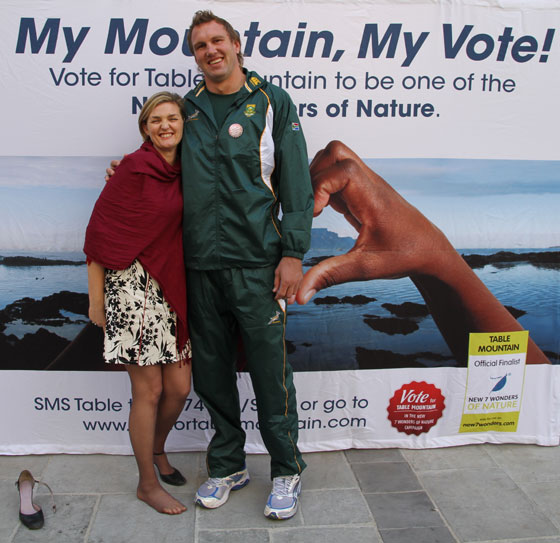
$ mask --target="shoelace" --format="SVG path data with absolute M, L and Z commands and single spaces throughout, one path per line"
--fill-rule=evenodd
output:
M 208 481 L 208 485 L 211 486 L 216 486 L 218 487 L 227 486 L 232 483 L 235 483 L 235 480 L 229 477 L 224 477 L 226 478 L 209 478 Z
M 273 494 L 280 496 L 288 496 L 291 494 L 293 479 L 294 481 L 295 476 L 287 476 L 285 477 L 278 477 L 274 478 L 273 483 Z

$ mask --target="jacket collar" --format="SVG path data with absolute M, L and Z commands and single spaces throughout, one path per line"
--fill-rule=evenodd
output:
M 263 86 L 265 82 L 255 71 L 249 71 L 245 68 L 243 68 L 243 72 L 245 75 L 245 82 L 242 88 L 246 89 L 247 93 L 251 93 Z M 198 105 L 202 105 L 200 101 L 207 91 L 205 81 L 203 80 L 193 89 L 188 93 L 186 98 L 190 100 Z

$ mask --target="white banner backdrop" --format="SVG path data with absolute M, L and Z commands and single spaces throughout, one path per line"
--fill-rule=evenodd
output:
M 558 445 L 558 411 L 560 366 L 536 365 L 526 369 L 525 391 L 518 427 L 516 433 L 500 432 L 458 433 L 465 399 L 466 369 L 448 368 L 423 369 L 419 372 L 407 369 L 301 373 L 295 375 L 298 398 L 300 449 L 305 452 L 352 448 L 379 448 L 396 447 L 415 448 L 438 447 L 487 442 L 494 443 L 512 442 Z M 50 452 L 132 454 L 128 434 L 128 412 L 130 393 L 128 376 L 123 373 L 112 374 L 110 380 L 104 372 L 36 372 L 12 371 L 0 385 L 3 406 L 14 406 L 2 414 L 3 435 L 0 454 L 28 454 Z M 444 399 L 441 416 L 427 433 L 423 430 L 416 435 L 401 426 L 399 430 L 391 423 L 389 407 L 391 397 L 398 391 L 400 399 L 409 384 L 420 381 L 420 389 L 439 389 Z M 212 433 L 208 414 L 195 394 L 191 395 L 168 440 L 167 451 L 189 451 L 204 450 Z M 242 373 L 239 380 L 243 424 L 247 434 L 247 451 L 253 453 L 265 452 L 259 433 L 252 389 L 248 375 Z
M 542 160 L 559 158 L 554 135 L 560 116 L 554 101 L 560 90 L 557 28 L 560 23 L 560 8 L 557 3 L 530 0 L 500 3 L 469 0 L 425 2 L 412 1 L 310 2 L 197 2 L 182 0 L 166 0 L 157 6 L 147 0 L 99 1 L 85 10 L 82 3 L 71 0 L 8 0 L 4 2 L 0 41 L 4 77 L 1 83 L 5 102 L 15 105 L 2 112 L 11 134 L 3 139 L 2 154 L 8 156 L 111 156 L 129 152 L 137 139 L 133 114 L 144 97 L 170 87 L 184 94 L 201 78 L 185 41 L 192 14 L 198 9 L 211 9 L 230 21 L 240 34 L 247 66 L 288 91 L 297 105 L 308 140 L 311 157 L 331 138 L 343 139 L 362 157 L 504 158 Z M 33 120 L 32 127 L 20 121 L 22 116 Z
M 559 201 L 560 151 L 558 140 L 560 81 L 560 4 L 549 0 L 513 0 L 506 2 L 404 0 L 267 2 L 164 0 L 157 5 L 146 0 L 99 1 L 88 5 L 72 0 L 5 0 L 0 25 L 0 60 L 4 129 L 0 138 L 0 369 L 0 454 L 130 452 L 127 429 L 129 383 L 125 373 L 82 372 L 77 358 L 71 371 L 32 371 L 49 365 L 84 326 L 84 312 L 76 307 L 87 289 L 85 267 L 68 266 L 68 260 L 79 260 L 84 230 L 110 160 L 138 147 L 136 116 L 145 98 L 163 89 L 185 94 L 201 77 L 185 42 L 193 11 L 207 8 L 230 21 L 240 33 L 246 66 L 288 91 L 298 109 L 311 158 L 332 139 L 342 140 L 446 234 L 453 245 L 483 255 L 483 264 L 472 264 L 480 278 L 519 321 L 554 365 L 527 365 L 517 431 L 459 433 L 465 402 L 466 367 L 449 350 L 439 326 L 422 310 L 423 300 L 407 274 L 395 281 L 364 281 L 331 287 L 303 307 L 292 307 L 288 332 L 298 394 L 301 449 L 307 451 L 365 447 L 433 447 L 485 442 L 559 444 L 560 274 L 553 250 L 560 246 Z M 203 450 L 211 434 L 207 414 L 193 393 L 171 436 L 169 450 Z M 357 234 L 343 217 L 327 209 L 312 225 L 321 242 L 312 246 L 311 257 L 326 257 L 348 250 Z M 262 452 L 248 377 L 243 373 L 239 381 L 249 452 Z M 8 255 L 64 259 L 60 265 L 6 264 Z M 485 260 L 504 248 L 519 253 L 531 251 L 533 260 Z M 488 370 L 489 381 L 507 376 Z M 403 319 L 398 310 L 412 311 L 421 311 Z M 66 290 L 75 304 L 60 300 Z M 58 307 L 45 309 L 47 296 Z M 46 316 L 36 316 L 39 301 Z

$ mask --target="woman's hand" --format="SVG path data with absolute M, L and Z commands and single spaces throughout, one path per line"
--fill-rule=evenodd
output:
M 88 315 L 93 324 L 102 327 L 105 331 L 106 321 L 106 316 L 104 300 L 105 268 L 95 261 L 90 261 L 88 264 L 88 282 L 89 306 Z
M 106 319 L 105 308 L 103 304 L 91 304 L 90 302 L 89 308 L 88 315 L 93 324 L 97 326 L 101 327 L 105 330 L 106 323 Z

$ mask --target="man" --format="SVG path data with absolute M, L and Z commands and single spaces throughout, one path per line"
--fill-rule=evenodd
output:
M 209 411 L 215 431 L 207 452 L 208 479 L 197 491 L 195 503 L 207 508 L 215 508 L 225 504 L 231 490 L 238 490 L 249 482 L 244 453 L 245 434 L 242 428 L 235 365 L 237 340 L 241 337 L 256 398 L 260 431 L 270 456 L 273 487 L 265 508 L 265 516 L 274 519 L 288 519 L 296 513 L 301 486 L 300 475 L 305 466 L 297 446 L 298 424 L 295 391 L 285 348 L 286 302 L 293 303 L 302 277 L 302 257 L 309 247 L 313 202 L 306 146 L 294 105 L 285 91 L 266 82 L 257 74 L 243 69 L 240 38 L 230 24 L 209 11 L 199 11 L 194 15 L 188 37 L 190 48 L 205 80 L 185 96 L 185 133 L 182 144 L 184 212 L 184 239 L 189 311 L 189 324 L 193 348 L 193 380 L 195 390 Z M 283 220 L 277 219 L 280 206 Z

